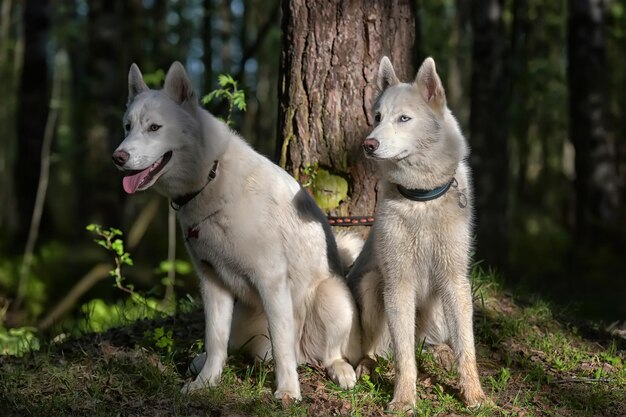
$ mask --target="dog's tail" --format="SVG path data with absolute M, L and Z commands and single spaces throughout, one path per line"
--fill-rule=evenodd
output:
M 335 237 L 337 244 L 340 259 L 343 270 L 347 272 L 353 264 L 363 248 L 364 242 L 363 238 L 357 234 L 342 230 L 335 233 Z

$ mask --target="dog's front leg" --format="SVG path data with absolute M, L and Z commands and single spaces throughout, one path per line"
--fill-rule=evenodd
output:
M 384 305 L 387 316 L 393 347 L 395 366 L 395 379 L 393 400 L 388 406 L 395 411 L 405 411 L 412 408 L 415 404 L 416 398 L 416 387 L 417 373 L 415 349 L 415 315 L 416 295 L 412 277 L 397 271 L 390 271 L 384 274 L 386 282 L 384 292 Z
M 214 271 L 204 268 L 200 281 L 200 286 L 204 309 L 205 323 L 205 342 L 206 360 L 200 372 L 194 381 L 188 383 L 183 387 L 182 392 L 191 392 L 209 386 L 215 386 L 219 383 L 221 375 L 227 356 L 227 349 L 233 312 L 234 299 L 232 295 L 220 282 Z
M 270 339 L 272 347 L 272 354 L 275 361 L 277 386 L 274 396 L 279 399 L 288 398 L 300 400 L 301 396 L 297 372 L 294 314 L 291 293 L 286 280 L 277 285 L 263 286 L 259 290 L 268 319 Z

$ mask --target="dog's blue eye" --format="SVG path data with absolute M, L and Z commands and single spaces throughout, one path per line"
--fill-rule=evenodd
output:
M 410 120 L 411 120 L 411 118 L 405 115 L 401 115 L 399 119 L 400 122 L 406 122 Z
M 161 125 L 155 124 L 151 124 L 149 127 L 149 131 L 154 132 L 158 131 L 161 127 Z

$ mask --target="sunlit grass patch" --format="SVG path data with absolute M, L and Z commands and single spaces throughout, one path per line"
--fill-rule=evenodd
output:
M 385 416 L 392 397 L 395 371 L 392 356 L 379 357 L 374 375 L 360 380 L 352 390 L 343 390 L 331 381 L 321 366 L 300 366 L 298 370 L 303 398 L 301 402 L 282 402 L 274 398 L 275 378 L 273 362 L 254 361 L 239 352 L 231 352 L 220 385 L 187 395 L 180 394 L 180 388 L 189 378 L 187 368 L 193 357 L 203 350 L 203 313 L 197 312 L 137 321 L 100 333 L 88 333 L 76 338 L 69 336 L 62 342 L 43 342 L 39 352 L 28 352 L 21 358 L 0 357 L 0 403 L 3 416 L 95 415 L 158 415 L 177 416 L 200 415 L 285 416 Z M 626 416 L 626 405 L 623 400 L 626 387 L 624 342 L 616 341 L 604 345 L 584 337 L 584 332 L 560 322 L 550 305 L 536 299 L 520 307 L 512 297 L 502 292 L 493 276 L 484 273 L 480 278 L 482 285 L 475 290 L 475 329 L 479 370 L 483 389 L 495 404 L 472 409 L 465 408 L 460 398 L 457 370 L 443 367 L 434 351 L 421 341 L 416 342 L 417 374 L 415 416 L 451 415 L 492 416 L 570 416 Z
M 483 377 L 483 387 L 488 389 L 504 415 L 517 415 L 522 411 L 529 415 L 570 415 L 593 416 L 612 410 L 609 415 L 622 415 L 626 410 L 622 399 L 626 392 L 626 375 L 623 364 L 624 350 L 618 350 L 615 342 L 606 348 L 582 337 L 576 329 L 558 321 L 551 306 L 538 298 L 522 308 L 510 297 L 502 293 L 497 286 L 480 286 L 481 298 L 477 306 L 475 328 L 479 351 L 491 360 L 479 359 L 479 363 L 488 364 L 493 370 L 483 367 L 482 373 L 488 373 L 486 384 Z M 485 274 L 479 273 L 480 280 L 485 280 Z

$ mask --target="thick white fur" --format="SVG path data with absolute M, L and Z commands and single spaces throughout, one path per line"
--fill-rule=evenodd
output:
M 368 138 L 378 140 L 380 145 L 369 157 L 378 161 L 382 171 L 375 223 L 362 252 L 348 276 L 349 284 L 354 293 L 361 311 L 364 358 L 357 372 L 369 372 L 374 356 L 388 350 L 391 344 L 395 355 L 396 375 L 392 408 L 405 409 L 415 405 L 416 364 L 415 355 L 416 338 L 434 346 L 450 344 L 459 368 L 461 393 L 467 405 L 478 405 L 484 398 L 477 371 L 472 323 L 472 298 L 468 272 L 472 227 L 472 193 L 470 172 L 466 162 L 468 148 L 456 121 L 447 107 L 444 90 L 431 57 L 424 61 L 413 83 L 399 83 L 389 60 L 385 57 L 381 60 L 377 83 L 382 93 L 372 108 L 379 121 Z M 403 197 L 396 185 L 411 189 L 433 189 L 449 182 L 454 177 L 459 185 L 441 197 L 427 202 L 416 202 Z M 468 204 L 461 208 L 459 202 Z
M 360 332 L 356 307 L 340 271 L 333 267 L 331 258 L 338 256 L 329 226 L 323 226 L 323 215 L 296 181 L 283 170 L 256 152 L 225 124 L 200 107 L 185 71 L 180 63 L 174 63 L 168 71 L 163 90 L 148 90 L 136 65 L 129 72 L 129 102 L 124 122 L 130 129 L 118 149 L 131 155 L 122 169 L 134 170 L 146 168 L 168 151 L 173 151 L 171 159 L 154 182 L 154 188 L 170 199 L 202 189 L 215 160 L 219 161 L 216 178 L 204 187 L 201 193 L 178 211 L 178 219 L 186 238 L 186 245 L 199 275 L 206 322 L 206 360 L 196 379 L 184 386 L 184 392 L 218 384 L 227 356 L 227 346 L 242 347 L 260 358 L 274 357 L 276 366 L 276 397 L 301 398 L 296 365 L 303 362 L 323 364 L 335 382 L 344 388 L 353 387 L 356 381 L 353 367 L 361 357 Z M 360 248 L 358 242 L 342 236 L 344 262 L 352 264 Z M 147 128 L 154 123 L 162 126 L 157 132 L 150 132 Z M 198 237 L 186 233 L 190 228 L 198 230 Z

